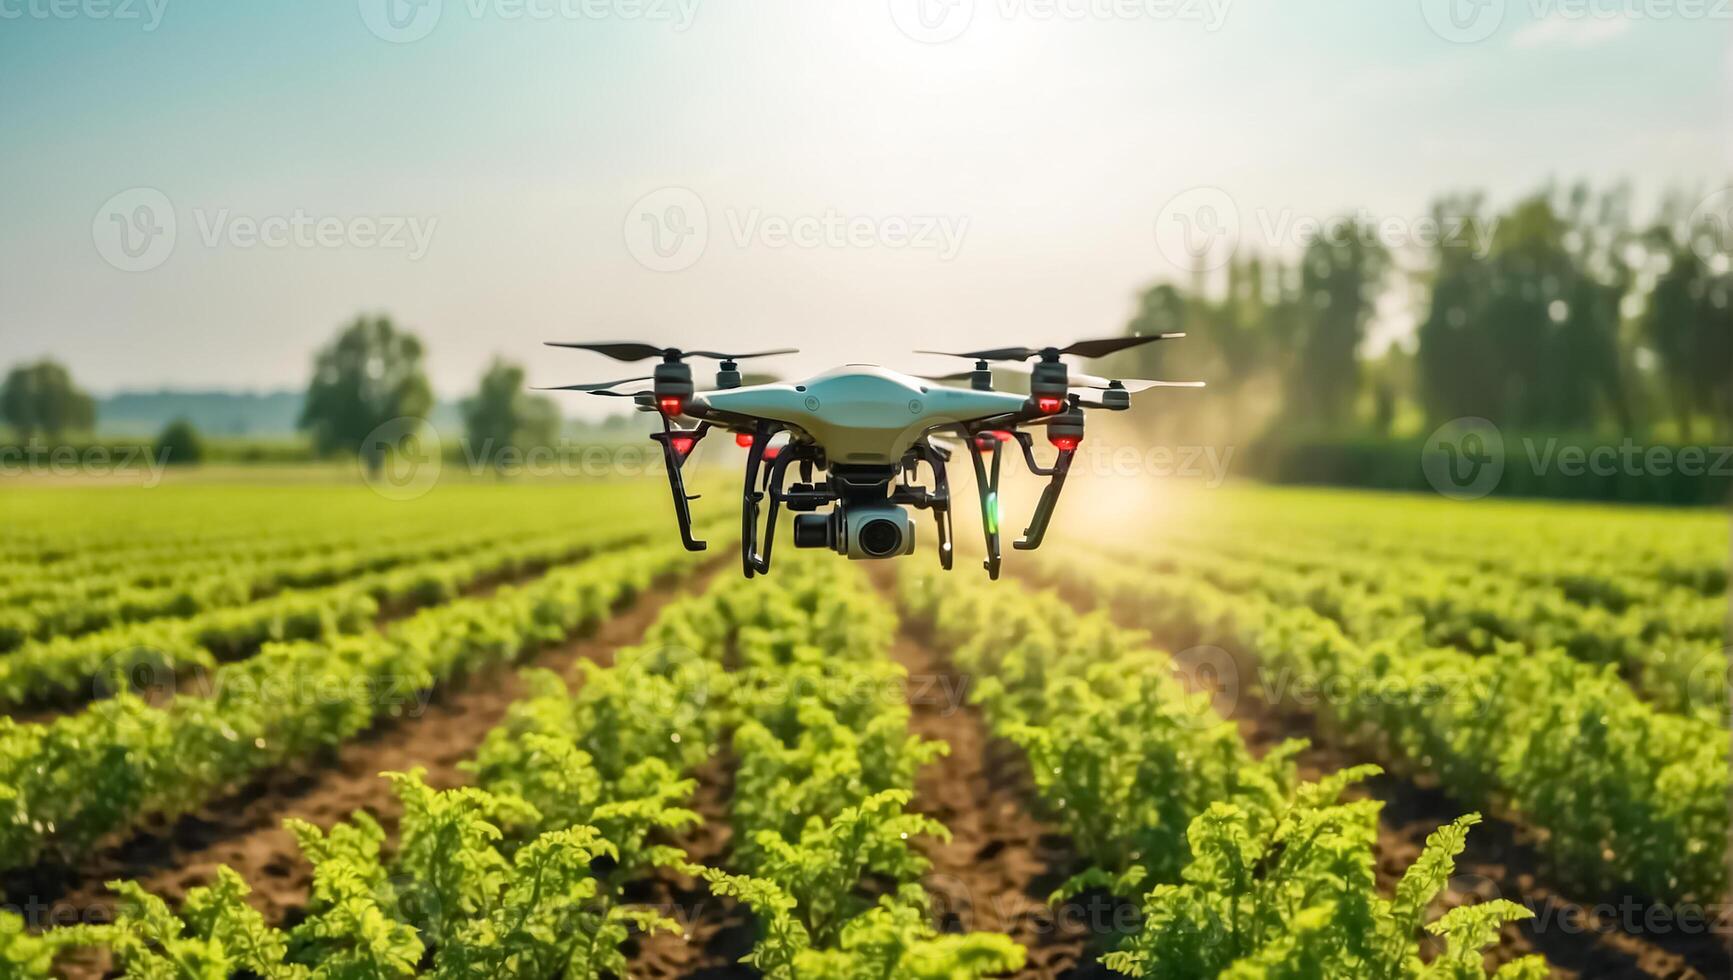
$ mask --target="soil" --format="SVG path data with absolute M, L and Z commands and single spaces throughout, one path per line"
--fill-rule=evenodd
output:
M 401 810 L 380 773 L 424 767 L 428 784 L 445 789 L 467 781 L 457 766 L 472 754 L 521 693 L 520 667 L 538 666 L 569 675 L 580 659 L 611 663 L 614 648 L 637 641 L 665 604 L 690 590 L 701 589 L 722 563 L 714 560 L 684 585 L 659 582 L 608 618 L 593 633 L 545 650 L 521 665 L 500 667 L 442 686 L 420 714 L 385 721 L 325 759 L 274 769 L 236 792 L 178 820 L 135 833 L 73 868 L 38 867 L 4 881 L 5 893 L 15 905 L 26 895 L 56 923 L 112 921 L 113 899 L 102 883 L 117 878 L 132 879 L 177 907 L 188 889 L 212 882 L 219 865 L 234 868 L 253 888 L 252 903 L 273 924 L 292 924 L 301 913 L 311 884 L 311 870 L 282 821 L 291 815 L 327 829 L 360 809 L 377 818 L 391 833 Z M 66 958 L 58 965 L 66 977 L 101 977 L 102 963 Z
M 938 928 L 953 932 L 982 931 L 1005 933 L 1028 950 L 1026 967 L 1014 976 L 1028 980 L 1068 980 L 1116 976 L 1093 964 L 1098 941 L 1116 921 L 1126 924 L 1126 910 L 1102 894 L 1084 896 L 1054 908 L 1046 898 L 1082 866 L 1064 834 L 1037 818 L 1032 785 L 1022 753 L 1015 746 L 991 737 L 977 708 L 964 702 L 968 693 L 954 667 L 937 656 L 921 633 L 906 628 L 893 649 L 893 657 L 908 670 L 912 730 L 921 736 L 948 742 L 951 751 L 918 773 L 914 808 L 949 827 L 951 841 L 928 841 L 921 849 L 933 865 L 923 883 L 933 898 Z
M 681 924 L 681 934 L 663 932 L 637 937 L 631 950 L 629 974 L 636 980 L 732 980 L 758 977 L 758 972 L 738 962 L 751 951 L 755 936 L 752 914 L 733 900 L 715 897 L 701 880 L 673 871 L 662 871 L 642 888 L 642 893 L 626 896 L 635 903 L 651 905 Z M 729 811 L 735 765 L 730 755 L 721 752 L 694 773 L 700 783 L 691 806 L 704 820 L 674 842 L 685 849 L 691 862 L 714 867 L 725 866 L 732 833 Z

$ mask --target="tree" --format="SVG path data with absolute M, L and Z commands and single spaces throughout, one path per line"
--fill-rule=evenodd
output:
M 1345 220 L 1332 226 L 1342 230 L 1318 238 L 1307 246 L 1300 262 L 1300 286 L 1299 345 L 1285 388 L 1287 405 L 1300 419 L 1337 430 L 1347 423 L 1360 391 L 1359 351 L 1381 290 L 1387 259 L 1386 252 L 1374 237 L 1373 230 L 1357 220 Z
M 360 453 L 370 473 L 377 473 L 383 462 L 385 442 L 368 437 L 386 423 L 399 418 L 425 418 L 432 405 L 432 393 L 422 367 L 423 347 L 417 336 L 397 330 L 388 317 L 358 318 L 316 355 L 313 377 L 298 425 L 312 435 L 315 451 L 323 455 L 338 452 Z
M 557 440 L 560 418 L 557 405 L 547 397 L 529 395 L 525 389 L 525 372 L 521 366 L 510 364 L 496 357 L 481 377 L 476 394 L 464 401 L 461 407 L 468 440 L 474 452 L 485 453 L 498 468 L 502 461 L 499 450 L 508 447 L 526 448 L 551 445 Z
M 1609 417 L 1628 429 L 1633 419 L 1625 388 L 1627 350 L 1621 345 L 1622 305 L 1633 280 L 1624 256 L 1629 236 L 1624 226 L 1625 190 L 1605 194 L 1593 210 L 1588 190 L 1578 187 L 1560 199 L 1550 189 L 1524 198 L 1498 219 L 1490 253 L 1483 256 L 1442 240 L 1436 249 L 1430 308 L 1419 330 L 1418 363 L 1427 412 L 1434 421 L 1473 415 L 1529 429 L 1590 430 Z M 1456 199 L 1439 205 L 1440 227 L 1481 222 L 1478 199 Z
M 1733 431 L 1733 257 L 1733 245 L 1725 229 L 1690 223 L 1682 215 L 1686 205 L 1670 201 L 1659 222 L 1643 237 L 1654 284 L 1638 322 L 1641 337 L 1657 362 L 1666 400 L 1682 439 L 1691 441 L 1698 416 L 1708 416 L 1720 432 Z
M 198 432 L 186 418 L 177 418 L 169 423 L 158 436 L 156 442 L 157 453 L 162 462 L 171 465 L 191 465 L 200 462 L 203 457 L 203 444 Z
M 95 425 L 95 404 L 91 396 L 77 388 L 65 367 L 49 359 L 37 363 L 14 367 L 0 386 L 0 414 L 16 431 L 21 441 L 28 441 L 39 432 L 56 440 L 69 431 L 87 431 Z

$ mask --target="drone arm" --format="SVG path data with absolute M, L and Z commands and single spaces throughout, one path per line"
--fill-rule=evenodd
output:
M 1074 454 L 1074 450 L 1061 450 L 1054 465 L 1049 471 L 1050 479 L 1042 494 L 1033 517 L 1022 539 L 1014 542 L 1013 547 L 1019 550 L 1034 550 L 1041 544 L 1066 479 Z
M 1033 437 L 1029 433 L 1014 429 L 1011 433 L 1021 447 L 1025 461 L 1030 471 L 1037 476 L 1051 477 L 1057 472 L 1057 464 L 1053 467 L 1040 467 L 1035 458 L 1033 448 Z
M 697 429 L 686 432 L 676 431 L 665 417 L 662 432 L 651 434 L 650 438 L 660 443 L 663 449 L 665 468 L 668 475 L 678 524 L 683 543 L 687 550 L 696 552 L 706 550 L 707 542 L 695 538 L 692 531 L 692 521 L 689 502 L 697 497 L 686 493 L 683 478 L 683 464 L 692 449 L 710 429 L 709 423 L 701 422 Z M 673 445 L 676 437 L 691 440 L 683 454 Z

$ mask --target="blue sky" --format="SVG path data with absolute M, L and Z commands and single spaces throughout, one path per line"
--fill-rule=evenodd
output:
M 436 389 L 461 394 L 493 352 L 526 362 L 542 384 L 609 376 L 610 365 L 538 347 L 541 339 L 646 335 L 688 345 L 730 338 L 806 348 L 790 370 L 861 359 L 933 367 L 901 352 L 937 344 L 1051 340 L 1118 330 L 1139 287 L 1179 272 L 1153 232 L 1168 205 L 1197 186 L 1225 192 L 1244 222 L 1269 227 L 1355 208 L 1412 219 L 1441 191 L 1482 188 L 1501 201 L 1555 178 L 1629 179 L 1648 194 L 1674 183 L 1711 190 L 1731 176 L 1727 19 L 1689 14 L 1691 0 L 1580 4 L 1549 0 L 1477 0 L 1503 10 L 1485 39 L 1451 41 L 1429 26 L 1432 0 L 1303 3 L 1280 0 L 1066 0 L 952 0 L 911 22 L 911 0 L 427 0 L 405 35 L 378 37 L 384 1 L 0 0 L 0 364 L 51 353 L 95 391 L 170 385 L 264 388 L 301 385 L 312 349 L 354 313 L 385 310 L 427 338 Z M 172 250 L 134 262 L 103 243 L 143 201 L 165 202 L 175 226 Z M 326 230 L 271 247 L 253 240 L 299 217 Z M 703 251 L 670 257 L 644 250 L 694 226 Z

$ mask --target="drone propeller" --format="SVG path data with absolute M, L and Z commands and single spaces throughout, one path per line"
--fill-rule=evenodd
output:
M 563 390 L 605 395 L 620 395 L 625 393 L 609 390 L 619 385 L 642 381 L 649 381 L 654 379 L 650 376 L 643 376 L 606 382 L 602 382 L 561 386 L 540 387 L 535 390 Z
M 679 348 L 663 347 L 637 342 L 545 342 L 550 346 L 588 350 L 599 353 L 617 360 L 628 362 L 657 358 L 676 362 L 691 356 L 730 361 L 797 353 L 796 349 L 782 349 L 736 354 L 703 350 L 683 351 Z
M 1072 372 L 1068 376 L 1068 383 L 1071 388 L 1107 390 L 1117 387 L 1135 393 L 1159 387 L 1184 388 L 1205 388 L 1205 381 L 1174 381 L 1139 379 L 1111 379 Z M 951 374 L 935 376 L 923 375 L 926 379 L 941 383 L 971 380 L 973 372 L 956 372 Z M 1005 364 L 998 369 L 1025 375 L 1030 374 L 1032 369 L 1024 364 Z
M 539 387 L 534 390 L 555 391 L 574 391 L 594 395 L 612 397 L 631 397 L 640 394 L 653 394 L 652 390 L 648 389 L 641 391 L 625 391 L 615 390 L 618 386 L 638 382 L 655 380 L 652 375 L 612 381 L 572 385 Z M 781 379 L 775 376 L 754 376 L 764 380 L 754 380 L 757 384 L 770 383 L 778 383 Z
M 1101 390 L 1110 390 L 1118 388 L 1134 393 L 1160 387 L 1173 388 L 1202 388 L 1206 386 L 1204 381 L 1175 381 L 1140 379 L 1109 379 L 1086 375 L 1072 374 L 1070 378 L 1071 387 Z
M 1023 361 L 1038 355 L 1048 360 L 1055 360 L 1062 355 L 1074 355 L 1086 358 L 1099 358 L 1124 350 L 1161 340 L 1185 337 L 1182 331 L 1142 336 L 1129 336 L 1080 341 L 1063 348 L 1048 347 L 1044 348 L 1008 347 L 969 352 L 946 352 L 921 350 L 916 353 L 964 357 L 978 360 Z

